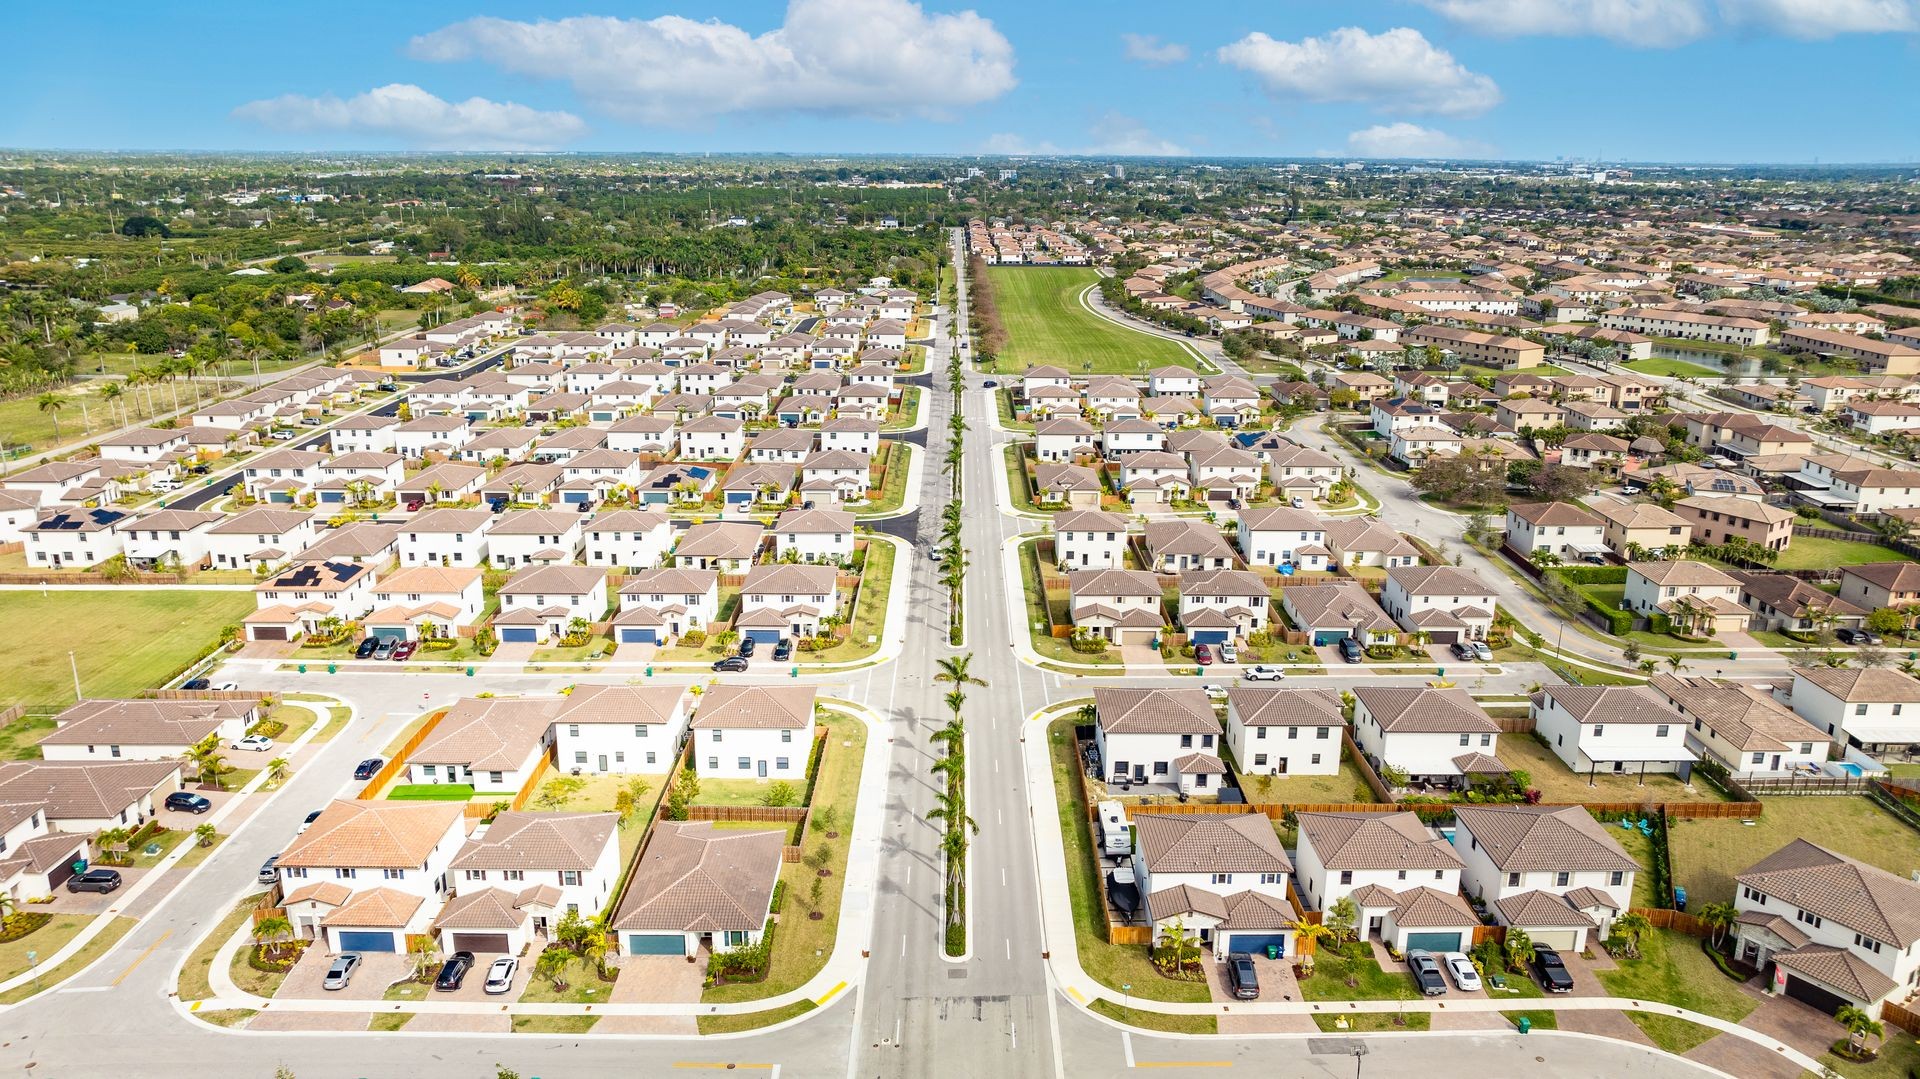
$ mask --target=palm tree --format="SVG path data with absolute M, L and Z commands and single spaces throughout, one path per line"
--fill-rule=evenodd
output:
M 1713 942 L 1717 946 L 1721 943 L 1725 932 L 1735 922 L 1738 912 L 1733 904 L 1726 902 L 1717 902 L 1703 905 L 1696 917 L 1713 932 Z
M 193 834 L 196 839 L 197 845 L 202 848 L 210 848 L 218 836 L 215 826 L 211 823 L 203 823 L 195 827 Z
M 1301 946 L 1299 950 L 1304 952 L 1311 950 L 1306 946 L 1310 944 L 1316 949 L 1320 942 L 1336 937 L 1335 931 L 1325 924 L 1312 922 L 1303 919 L 1289 923 L 1288 927 L 1295 933 L 1296 939 Z
M 1884 1025 L 1862 1009 L 1852 1005 L 1844 1005 L 1836 1011 L 1834 1017 L 1837 1022 L 1849 1031 L 1849 1047 L 1855 1055 L 1860 1055 L 1864 1048 L 1865 1037 L 1872 1036 L 1878 1041 L 1884 1040 L 1885 1030 Z
M 66 398 L 56 393 L 50 391 L 40 395 L 36 402 L 39 411 L 49 415 L 52 420 L 54 429 L 54 441 L 59 442 L 60 436 L 58 418 L 59 411 L 67 404 Z
M 4 927 L 11 922 L 17 910 L 17 901 L 11 892 L 0 891 L 0 927 Z
M 1532 943 L 1525 931 L 1517 927 L 1509 927 L 1504 943 L 1504 947 L 1508 970 L 1517 970 L 1524 969 L 1532 954 Z
M 253 926 L 253 938 L 263 957 L 277 957 L 281 950 L 277 945 L 282 940 L 290 939 L 293 935 L 293 927 L 286 917 L 275 916 L 262 919 Z
M 939 671 L 934 677 L 935 682 L 951 683 L 956 686 L 971 685 L 986 687 L 990 684 L 986 681 L 971 675 L 969 669 L 973 655 L 968 653 L 937 660 Z
M 1666 662 L 1673 674 L 1677 676 L 1686 666 L 1686 661 L 1679 653 L 1669 654 L 1666 658 Z
M 1625 953 L 1628 957 L 1638 958 L 1640 954 L 1639 945 L 1643 936 L 1653 928 L 1651 922 L 1643 915 L 1629 911 L 1614 921 L 1610 934 L 1610 939 L 1617 938 L 1622 941 Z
M 415 964 L 414 978 L 424 981 L 439 959 L 437 945 L 431 934 L 422 934 L 409 943 L 409 952 L 414 956 Z
M 127 424 L 124 403 L 120 400 L 126 393 L 119 382 L 108 382 L 100 391 L 101 397 L 107 404 L 110 414 L 117 405 L 120 410 L 122 426 Z
M 1199 950 L 1197 938 L 1187 932 L 1183 924 L 1178 918 L 1161 930 L 1159 942 L 1161 948 L 1171 953 L 1172 969 L 1177 974 L 1183 969 L 1186 959 L 1190 953 L 1197 956 Z

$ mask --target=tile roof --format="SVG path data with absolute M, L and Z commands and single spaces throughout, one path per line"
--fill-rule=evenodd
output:
M 532 915 L 522 909 L 522 894 L 499 888 L 487 888 L 472 892 L 462 892 L 449 899 L 433 922 L 433 929 L 510 929 L 522 927 Z
M 551 715 L 554 722 L 576 724 L 592 723 L 645 724 L 667 724 L 688 699 L 686 687 L 669 685 L 628 686 L 601 684 L 578 684 L 570 695 L 555 700 Z
M 41 744 L 104 744 L 160 746 L 192 746 L 215 732 L 221 724 L 245 716 L 256 708 L 259 701 L 179 701 L 89 699 L 77 702 L 56 717 L 56 728 L 41 739 Z
M 1333 690 L 1315 689 L 1284 689 L 1241 685 L 1228 688 L 1227 693 L 1232 715 L 1244 726 L 1253 727 L 1276 726 L 1340 726 L 1345 723 L 1340 702 Z
M 1586 686 L 1554 685 L 1540 689 L 1539 698 L 1551 699 L 1582 724 L 1632 724 L 1649 725 L 1678 723 L 1681 719 L 1660 694 L 1644 686 Z
M 1370 812 L 1336 813 L 1305 812 L 1298 814 L 1299 833 L 1304 841 L 1310 842 L 1316 856 L 1325 868 L 1336 870 L 1460 869 L 1464 863 L 1447 839 L 1431 831 L 1411 812 L 1374 813 Z
M 758 686 L 723 684 L 710 687 L 699 700 L 691 724 L 696 729 L 803 729 L 812 721 L 817 689 L 812 685 Z
M 281 867 L 327 868 L 344 867 L 416 868 L 425 864 L 431 852 L 449 832 L 464 822 L 463 803 L 422 803 L 335 799 L 305 832 L 297 835 L 278 860 Z
M 550 727 L 553 702 L 550 698 L 464 698 L 449 709 L 410 757 L 410 763 L 462 765 L 473 771 L 507 771 L 521 768 L 545 741 Z
M 1893 980 L 1846 949 L 1827 945 L 1810 944 L 1788 951 L 1771 953 L 1771 957 L 1775 963 L 1796 974 L 1803 975 L 1852 997 L 1867 1002 L 1877 1001 L 1894 992 L 1897 987 Z
M 176 781 L 184 766 L 180 760 L 131 761 L 0 761 L 0 802 L 36 802 L 45 804 L 49 820 L 94 820 L 115 817 L 164 783 Z
M 1471 573 L 1451 566 L 1410 566 L 1388 569 L 1388 578 L 1397 583 L 1410 595 L 1431 595 L 1490 596 L 1494 593 Z
M 452 869 L 553 870 L 584 870 L 593 868 L 614 841 L 618 820 L 616 813 L 570 813 L 509 811 L 500 813 L 490 825 L 472 835 L 451 863 Z
M 1810 942 L 1811 938 L 1781 914 L 1754 909 L 1739 912 L 1735 919 L 1737 924 L 1754 926 L 1766 930 L 1786 943 L 1789 948 L 1800 947 Z
M 1820 667 L 1792 667 L 1791 671 L 1796 677 L 1844 701 L 1874 703 L 1912 703 L 1920 700 L 1920 682 L 1900 671 L 1881 668 L 1852 669 Z
M 612 925 L 617 930 L 700 932 L 759 930 L 764 926 L 775 883 L 781 870 L 785 833 L 780 830 L 717 830 L 712 822 L 660 822 L 637 864 Z
M 1694 716 L 1734 749 L 1741 752 L 1778 751 L 1803 743 L 1825 741 L 1826 734 L 1776 701 L 1768 692 L 1749 686 L 1718 683 L 1704 676 L 1655 675 L 1648 686 L 1665 696 L 1682 716 Z
M 321 922 L 326 926 L 386 928 L 405 928 L 424 903 L 423 897 L 384 886 L 355 892 L 347 902 L 326 915 Z
M 1604 525 L 1603 519 L 1572 503 L 1560 502 L 1517 504 L 1509 506 L 1508 512 L 1514 516 L 1537 526 L 1600 527 Z
M 1150 917 L 1156 922 L 1169 918 L 1192 914 L 1199 914 L 1223 921 L 1228 913 L 1224 897 L 1207 889 L 1182 883 L 1153 892 L 1147 898 L 1147 906 Z
M 1095 704 L 1100 726 L 1108 734 L 1218 734 L 1222 730 L 1206 694 L 1199 688 L 1147 688 L 1113 687 L 1095 689 Z
M 1354 696 L 1385 732 L 1450 733 L 1498 733 L 1500 728 L 1464 690 L 1459 688 L 1438 689 L 1418 687 L 1360 686 L 1353 689 Z
M 1456 812 L 1457 824 L 1488 856 L 1496 868 L 1508 872 L 1547 871 L 1551 872 L 1638 871 L 1642 868 L 1585 809 L 1579 806 L 1495 805 L 1459 806 Z
M 1739 588 L 1739 582 L 1721 570 L 1701 562 L 1685 561 L 1667 561 L 1663 562 L 1636 562 L 1628 564 L 1628 569 L 1640 575 L 1653 584 L 1661 587 L 1678 586 Z
M 541 565 L 517 571 L 499 590 L 499 594 L 525 594 L 572 595 L 588 593 L 604 582 L 608 571 L 602 567 L 559 565 Z
M 1277 872 L 1290 874 L 1292 866 L 1272 824 L 1264 814 L 1254 813 L 1227 815 L 1162 815 L 1143 809 L 1132 814 L 1142 859 L 1149 873 Z
M 1443 928 L 1476 926 L 1480 924 L 1479 917 L 1459 894 L 1444 892 L 1430 887 L 1422 886 L 1398 893 L 1394 921 L 1396 926 L 1404 928 Z
M 1568 900 L 1557 894 L 1538 890 L 1531 890 L 1499 898 L 1493 903 L 1503 923 L 1525 929 L 1548 928 L 1593 928 L 1596 924 L 1592 918 L 1572 906 Z
M 1803 839 L 1795 839 L 1735 876 L 1737 882 L 1868 936 L 1904 948 L 1920 940 L 1920 884 L 1833 852 Z

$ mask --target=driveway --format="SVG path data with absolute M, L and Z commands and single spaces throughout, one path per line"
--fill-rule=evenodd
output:
M 506 953 L 475 953 L 475 962 L 468 972 L 460 988 L 454 991 L 444 992 L 423 986 L 422 998 L 438 1001 L 503 1002 L 516 1000 L 525 989 L 538 955 L 538 948 L 523 959 L 515 972 L 511 992 L 489 996 L 484 990 L 488 969 L 496 959 L 506 957 Z
M 185 811 L 158 808 L 154 817 L 170 829 L 183 830 L 190 833 L 197 825 L 210 819 L 224 805 L 238 796 L 236 791 L 203 789 L 199 783 L 188 783 L 185 790 L 206 797 L 211 804 L 211 808 L 205 812 L 197 814 Z M 257 762 L 247 761 L 243 763 L 259 767 L 265 766 L 265 758 Z M 256 755 L 246 754 L 250 758 Z M 230 756 L 229 763 L 234 763 Z
M 86 892 L 72 893 L 63 885 L 55 890 L 53 902 L 21 908 L 43 913 L 96 915 L 120 907 L 128 892 L 141 878 L 153 870 L 120 866 L 97 866 L 112 869 L 120 874 L 123 882 L 120 888 L 111 893 Z M 153 900 L 143 895 L 144 902 L 150 905 Z
M 697 1003 L 702 995 L 706 965 L 701 962 L 688 963 L 684 957 L 660 956 L 632 956 L 619 959 L 619 973 L 609 999 L 613 1003 Z
M 1263 954 L 1255 956 L 1253 961 L 1259 990 L 1257 1001 L 1263 1002 L 1300 1000 L 1301 996 L 1290 957 L 1270 961 Z M 1217 961 L 1211 952 L 1204 957 L 1204 966 L 1213 1001 L 1230 1002 L 1236 1000 L 1226 980 L 1227 963 Z
M 1747 985 L 1747 995 L 1761 999 L 1759 1005 L 1742 1021 L 1741 1025 L 1764 1033 L 1815 1057 L 1826 1051 L 1844 1033 L 1830 1016 L 1798 1001 L 1782 996 L 1768 996 L 1752 989 L 1756 982 L 1750 981 Z
M 335 991 L 323 990 L 321 984 L 335 957 L 326 953 L 322 946 L 314 946 L 306 949 L 301 958 L 288 974 L 276 996 L 277 1000 L 304 999 L 382 1000 L 385 992 L 391 984 L 409 975 L 413 967 L 412 957 L 395 953 L 362 953 L 363 962 L 346 988 Z
M 1182 662 L 1191 663 L 1191 661 L 1183 661 L 1176 655 L 1170 659 L 1163 657 L 1162 653 L 1144 641 L 1118 645 L 1117 651 L 1122 663 L 1127 666 L 1156 666 L 1170 662 Z

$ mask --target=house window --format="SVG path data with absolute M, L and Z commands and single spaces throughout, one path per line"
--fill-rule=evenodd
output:
M 335 873 L 337 879 L 354 879 L 356 876 L 356 870 L 351 868 L 336 868 Z
M 1866 704 L 1857 704 L 1854 713 L 1857 716 L 1864 716 L 1867 714 L 1868 708 Z
M 1517 872 L 1509 872 L 1507 882 L 1509 887 L 1515 887 L 1520 886 L 1521 874 Z
M 744 771 L 751 769 L 751 762 L 749 757 L 740 757 L 738 760 L 738 768 Z
M 1471 740 L 1471 736 L 1467 734 L 1460 734 L 1458 744 L 1462 747 L 1466 747 L 1470 745 Z
M 652 751 L 648 751 L 645 755 L 645 763 L 652 765 L 657 763 L 656 758 L 656 754 Z
M 1330 736 L 1330 727 L 1326 726 L 1316 727 L 1316 740 L 1327 740 Z
M 1216 736 L 1212 734 L 1202 734 L 1202 748 L 1213 748 Z
M 616 763 L 625 763 L 625 758 L 624 751 L 615 750 L 614 759 Z
M 1751 763 L 1755 765 L 1763 765 L 1766 756 L 1764 752 L 1756 752 L 1751 755 Z
M 568 737 L 578 738 L 580 735 L 580 726 L 577 724 L 568 724 Z
M 719 767 L 719 758 L 716 756 L 710 756 L 708 759 L 708 766 L 709 770 L 717 771 Z
M 1855 945 L 1877 954 L 1881 952 L 1881 943 L 1856 932 L 1853 937 Z
M 1156 762 L 1154 769 L 1154 774 L 1163 776 L 1169 774 L 1169 764 L 1166 762 Z
M 1615 870 L 1611 872 L 1609 879 L 1609 886 L 1621 886 L 1624 882 L 1624 871 Z
M 1407 879 L 1407 870 L 1399 870 L 1397 873 L 1397 880 L 1403 881 Z
M 711 741 L 716 743 L 722 741 L 722 731 L 716 729 L 711 732 Z
M 1319 765 L 1322 760 L 1322 755 L 1317 753 L 1311 755 L 1311 763 L 1314 765 Z
M 1766 895 L 1753 888 L 1743 886 L 1742 891 L 1742 896 L 1754 902 L 1758 905 L 1765 906 L 1767 899 Z
M 588 753 L 585 751 L 576 751 L 574 755 L 574 764 L 585 765 L 588 761 Z
M 503 773 L 500 771 L 490 771 L 488 774 L 490 783 L 494 784 L 496 787 L 503 782 Z
M 1593 729 L 1593 737 L 1597 738 L 1603 735 L 1605 726 L 1604 724 L 1596 724 Z
M 1284 882 L 1285 878 L 1285 874 L 1275 873 L 1261 873 L 1259 880 L 1261 884 L 1280 884 Z
M 436 766 L 432 765 L 422 765 L 422 771 L 423 777 L 430 780 L 434 779 L 436 774 Z
M 464 872 L 464 879 L 470 881 L 484 881 L 486 878 L 486 870 L 468 870 Z
M 1805 910 L 1798 910 L 1796 914 L 1797 919 L 1816 928 L 1822 927 L 1824 921 L 1819 917 Z
M 503 870 L 503 880 L 511 882 L 520 882 L 524 881 L 524 870 Z
M 1669 733 L 1669 724 L 1658 724 L 1656 727 L 1656 738 L 1666 738 Z
M 1555 887 L 1567 887 L 1570 883 L 1570 873 L 1564 871 L 1555 873 Z
M 1263 767 L 1267 765 L 1268 759 L 1268 754 L 1254 754 L 1253 764 L 1257 767 Z
M 784 743 L 792 743 L 792 729 L 781 729 L 781 741 Z
M 1194 745 L 1192 735 L 1182 735 L 1180 738 L 1180 744 L 1182 748 L 1190 748 Z
M 1340 883 L 1343 885 L 1351 885 L 1353 878 L 1353 872 L 1350 870 L 1342 870 L 1340 874 Z
M 560 883 L 564 886 L 578 886 L 581 882 L 581 875 L 579 871 L 575 870 L 564 870 L 560 872 Z
M 1215 873 L 1211 875 L 1211 883 L 1221 885 L 1230 885 L 1233 880 L 1233 874 L 1229 873 Z
M 1263 726 L 1255 729 L 1255 740 L 1266 740 L 1268 733 L 1268 729 Z
M 283 871 L 287 877 L 292 878 L 303 879 L 307 877 L 307 870 L 304 868 L 289 868 Z
M 648 727 L 644 724 L 634 724 L 634 737 L 639 738 L 646 738 L 648 735 Z

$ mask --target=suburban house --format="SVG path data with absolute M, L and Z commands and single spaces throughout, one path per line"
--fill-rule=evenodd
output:
M 546 758 L 551 741 L 549 713 L 553 703 L 547 698 L 463 698 L 447 711 L 408 759 L 408 782 L 416 784 L 467 784 L 478 793 L 517 793 Z
M 1872 753 L 1882 752 L 1920 743 L 1920 682 L 1896 669 L 1875 668 L 1792 667 L 1792 685 L 1785 701 L 1797 715 L 1824 733 L 1831 741 Z
M 756 521 L 713 521 L 696 524 L 683 533 L 672 552 L 675 565 L 682 568 L 706 569 L 729 573 L 741 572 L 755 560 L 763 543 L 766 527 Z
M 0 762 L 0 804 L 30 804 L 38 806 L 54 832 L 94 834 L 102 829 L 124 826 L 134 829 L 155 817 L 167 794 L 182 789 L 184 763 L 179 760 L 126 761 L 72 761 L 24 760 Z M 65 880 L 60 866 L 49 867 L 52 885 Z M 72 872 L 68 861 L 64 872 Z
M 1336 580 L 1324 584 L 1289 586 L 1282 590 L 1282 608 L 1295 629 L 1310 635 L 1311 643 L 1317 647 L 1336 644 L 1341 638 L 1354 637 L 1364 645 L 1396 643 L 1399 636 L 1398 627 L 1358 581 Z
M 1219 788 L 1227 768 L 1219 756 L 1222 728 L 1205 693 L 1196 687 L 1173 689 L 1102 688 L 1095 691 L 1095 706 L 1098 716 L 1095 738 L 1102 775 L 1114 784 L 1123 781 L 1175 788 L 1182 793 L 1209 792 Z
M 556 701 L 551 711 L 552 739 L 557 767 L 573 773 L 593 775 L 620 774 L 666 775 L 686 736 L 690 699 L 683 686 L 640 686 L 584 685 L 576 686 L 573 693 Z
M 406 522 L 398 542 L 401 565 L 475 568 L 485 565 L 488 559 L 489 533 L 502 518 L 484 509 L 439 508 L 417 514 Z
M 1301 571 L 1316 572 L 1331 569 L 1332 556 L 1326 545 L 1330 523 L 1307 511 L 1286 507 L 1242 508 L 1237 518 L 1237 542 L 1249 565 L 1276 567 L 1290 565 Z
M 1740 602 L 1741 582 L 1707 563 L 1689 561 L 1629 562 L 1624 594 L 1626 608 L 1642 616 L 1665 615 L 1678 631 L 1696 636 L 1746 630 L 1751 614 Z
M 1458 807 L 1453 845 L 1463 860 L 1462 890 L 1483 900 L 1499 924 L 1519 928 L 1535 943 L 1576 952 L 1586 949 L 1589 933 L 1597 940 L 1607 940 L 1614 920 L 1631 907 L 1634 877 L 1642 868 L 1582 806 L 1484 805 Z
M 1465 786 L 1473 775 L 1503 775 L 1508 769 L 1496 758 L 1499 727 L 1463 689 L 1407 688 L 1383 686 L 1362 686 L 1354 688 L 1353 735 L 1360 750 L 1377 767 L 1405 773 L 1407 785 L 1428 785 L 1451 789 Z
M 1326 521 L 1325 526 L 1326 545 L 1332 553 L 1334 564 L 1350 567 L 1366 567 L 1393 568 L 1420 564 L 1420 552 L 1410 541 L 1391 526 L 1376 518 L 1355 518 Z
M 1035 428 L 1035 456 L 1037 460 L 1047 462 L 1069 462 L 1080 456 L 1097 454 L 1099 438 L 1095 429 L 1084 421 L 1069 416 L 1041 421 Z
M 1071 571 L 1067 576 L 1070 598 L 1070 615 L 1074 630 L 1099 636 L 1114 644 L 1144 643 L 1158 637 L 1166 623 L 1162 609 L 1162 591 L 1155 575 L 1145 571 L 1111 569 Z
M 846 511 L 802 508 L 783 512 L 776 520 L 771 530 L 775 543 L 776 558 L 790 558 L 807 563 L 823 562 L 838 565 L 850 565 L 854 552 L 854 515 Z
M 691 723 L 694 760 L 701 776 L 728 779 L 783 779 L 804 784 L 814 738 L 815 686 L 759 686 L 716 684 L 701 697 Z
M 635 866 L 611 923 L 618 953 L 624 956 L 686 956 L 751 947 L 760 941 L 768 923 L 775 886 L 783 866 L 785 832 L 781 829 L 719 830 L 714 822 L 661 822 Z
M 1270 821 L 1261 813 L 1208 816 L 1173 816 L 1144 811 L 1133 814 L 1135 841 L 1132 863 L 1155 939 L 1174 926 L 1211 949 L 1217 961 L 1233 953 L 1265 952 L 1270 946 L 1283 955 L 1295 954 L 1293 924 L 1301 917 L 1286 893 L 1292 866 Z
M 1179 589 L 1179 622 L 1192 644 L 1220 644 L 1264 631 L 1268 623 L 1271 594 L 1265 580 L 1257 574 L 1245 570 L 1222 569 L 1191 571 L 1181 574 Z
M 1736 875 L 1736 952 L 1744 962 L 1760 969 L 1770 988 L 1828 1014 L 1850 1004 L 1877 1016 L 1884 1002 L 1910 994 L 1920 982 L 1920 884 L 1798 838 Z
M 1781 776 L 1816 769 L 1828 759 L 1831 747 L 1830 737 L 1776 701 L 1765 688 L 1717 681 L 1708 677 L 1661 674 L 1651 679 L 1648 688 L 1663 697 L 1688 725 L 1686 747 L 1703 759 L 1711 757 L 1737 776 Z
M 373 611 L 362 620 L 367 636 L 409 641 L 425 636 L 427 627 L 435 627 L 435 636 L 452 637 L 456 628 L 476 624 L 485 606 L 482 571 L 477 568 L 442 568 L 435 566 L 416 566 L 395 571 L 375 584 L 372 595 Z
M 1920 604 L 1920 563 L 1903 561 L 1876 563 L 1843 567 L 1839 597 L 1868 610 L 1884 607 L 1902 608 Z
M 1052 521 L 1055 564 L 1064 569 L 1118 569 L 1123 567 L 1128 539 L 1128 519 L 1120 514 L 1094 510 L 1064 512 L 1055 516 Z
M 1603 542 L 1616 556 L 1629 561 L 1657 558 L 1683 550 L 1691 541 L 1691 527 L 1685 519 L 1654 503 L 1602 500 L 1595 499 L 1595 511 L 1604 521 Z
M 1357 915 L 1356 927 L 1363 939 L 1374 937 L 1402 951 L 1416 948 L 1439 952 L 1465 950 L 1480 920 L 1459 894 L 1463 861 L 1447 839 L 1421 822 L 1414 813 L 1302 813 L 1298 814 L 1297 876 L 1302 901 L 1310 908 L 1325 911 L 1343 899 L 1352 899 Z
M 740 588 L 740 609 L 734 623 L 742 638 L 770 645 L 784 638 L 817 637 L 823 630 L 822 621 L 839 616 L 841 604 L 837 584 L 839 571 L 831 565 L 774 563 L 750 567 Z
M 1607 549 L 1604 540 L 1605 520 L 1572 503 L 1550 502 L 1511 505 L 1506 513 L 1506 544 L 1523 556 L 1531 557 L 1537 552 L 1543 552 L 1566 563 L 1603 555 Z
M 1691 526 L 1693 542 L 1710 546 L 1724 544 L 1735 539 L 1743 539 L 1769 550 L 1782 551 L 1791 543 L 1796 516 L 1792 511 L 1751 498 L 1735 496 L 1693 495 L 1675 502 L 1674 512 Z
M 1217 527 L 1203 520 L 1179 519 L 1148 521 L 1143 528 L 1143 537 L 1149 556 L 1150 567 L 1159 573 L 1178 573 L 1191 570 L 1217 570 L 1233 568 L 1238 562 L 1238 555 Z
M 444 950 L 519 956 L 535 939 L 548 939 L 560 919 L 571 912 L 589 920 L 598 916 L 610 900 L 621 871 L 617 815 L 610 812 L 521 812 L 508 810 L 474 832 L 450 864 L 455 892 L 432 923 Z
M 689 629 L 703 629 L 718 615 L 718 576 L 715 571 L 661 567 L 631 574 L 619 590 L 619 611 L 612 622 L 615 639 L 619 644 L 667 644 Z
M 672 520 L 662 511 L 633 509 L 612 511 L 596 514 L 583 526 L 584 562 L 590 566 L 617 567 L 631 573 L 651 568 L 661 563 L 673 541 Z
M 1340 765 L 1345 724 L 1339 697 L 1331 690 L 1299 690 L 1237 685 L 1227 690 L 1227 741 L 1242 773 L 1247 777 L 1337 774 Z
M 40 740 L 41 759 L 52 761 L 149 760 L 183 757 L 191 748 L 211 737 L 224 745 L 240 738 L 258 718 L 258 701 L 188 701 L 83 699 L 54 716 L 55 727 Z
M 1467 639 L 1484 639 L 1491 628 L 1496 610 L 1496 595 L 1470 572 L 1453 566 L 1404 566 L 1388 570 L 1380 605 L 1407 632 L 1426 632 L 1433 643 L 1448 644 Z
M 327 619 L 352 620 L 370 611 L 375 574 L 372 566 L 329 560 L 299 562 L 255 586 L 257 609 L 242 620 L 249 641 L 292 641 L 301 634 L 315 632 Z
M 564 637 L 573 618 L 596 624 L 607 612 L 606 569 L 555 564 L 529 567 L 516 572 L 496 592 L 502 606 L 493 621 L 501 643 L 535 643 Z
M 426 933 L 449 886 L 449 866 L 466 839 L 464 807 L 461 803 L 336 799 L 281 853 L 276 866 L 284 893 L 282 905 L 297 937 L 324 941 L 328 952 L 405 953 L 408 936 Z
M 1576 773 L 1592 778 L 1601 772 L 1626 775 L 1673 774 L 1684 782 L 1689 780 L 1697 757 L 1687 746 L 1687 726 L 1659 692 L 1644 686 L 1591 686 L 1553 685 L 1534 694 L 1529 705 L 1537 736 Z

